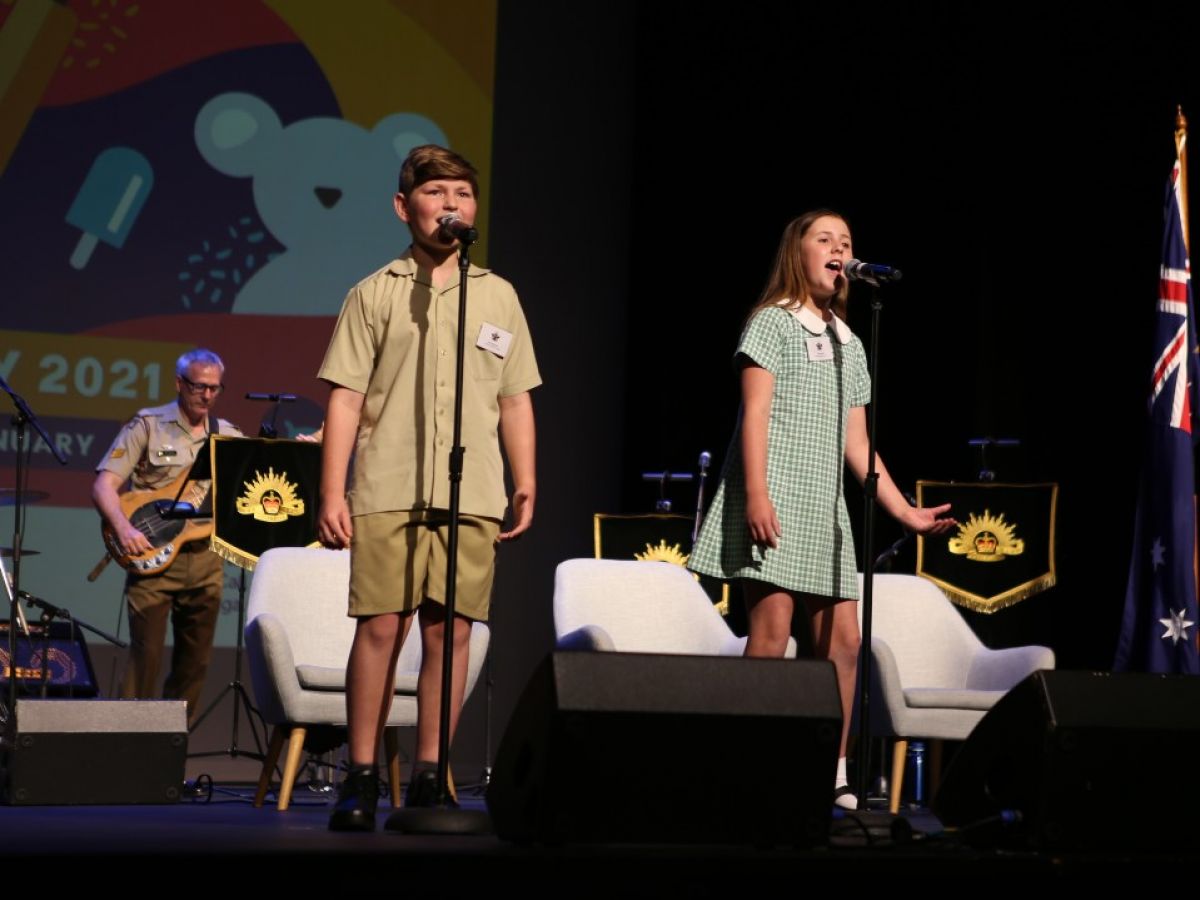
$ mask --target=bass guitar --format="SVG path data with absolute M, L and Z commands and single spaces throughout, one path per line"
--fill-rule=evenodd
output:
M 208 537 L 212 534 L 212 519 L 187 517 L 188 513 L 193 512 L 201 507 L 209 493 L 209 484 L 192 481 L 180 492 L 191 472 L 184 470 L 173 484 L 154 490 L 131 490 L 120 495 L 121 508 L 132 524 L 148 539 L 153 549 L 139 554 L 124 554 L 115 533 L 103 519 L 101 533 L 110 557 L 132 574 L 143 576 L 159 574 L 171 565 L 183 544 Z M 178 494 L 178 504 L 172 507 Z

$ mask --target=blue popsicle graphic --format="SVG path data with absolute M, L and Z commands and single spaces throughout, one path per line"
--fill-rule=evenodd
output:
M 66 222 L 84 231 L 70 259 L 70 266 L 81 270 L 86 266 L 99 239 L 116 248 L 121 248 L 153 185 L 153 172 L 149 161 L 139 152 L 127 147 L 110 147 L 99 154 L 92 165 L 66 216 Z

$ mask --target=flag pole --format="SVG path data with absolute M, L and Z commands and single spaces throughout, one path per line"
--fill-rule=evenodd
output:
M 1187 121 L 1182 111 L 1181 105 L 1177 105 L 1175 128 L 1175 141 L 1179 170 L 1179 206 L 1184 242 L 1190 261 L 1190 238 L 1188 208 L 1187 173 L 1186 153 Z M 1195 583 L 1197 587 L 1198 602 L 1200 602 L 1200 513 L 1200 503 L 1195 492 L 1193 496 L 1194 531 L 1193 564 Z M 1192 360 L 1186 368 L 1193 378 L 1197 376 L 1196 360 Z M 1200 631 L 1196 637 L 1197 648 L 1200 652 Z
M 1177 111 L 1175 127 L 1175 142 L 1180 172 L 1179 178 L 1180 192 L 1180 213 L 1185 247 L 1190 255 L 1190 241 L 1188 205 L 1186 147 L 1187 129 L 1187 121 L 1182 111 L 1181 105 L 1177 105 Z

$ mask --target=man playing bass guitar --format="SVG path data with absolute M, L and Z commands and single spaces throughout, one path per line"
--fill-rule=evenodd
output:
M 162 520 L 154 515 L 148 502 L 144 513 L 134 513 L 127 502 L 132 495 L 117 493 L 128 481 L 131 492 L 153 493 L 174 486 L 162 495 L 173 500 L 181 479 L 206 446 L 209 433 L 241 435 L 235 425 L 214 416 L 212 411 L 223 388 L 224 363 L 212 350 L 198 349 L 183 354 L 176 363 L 177 400 L 163 406 L 140 410 L 120 431 L 104 459 L 99 464 L 91 496 L 104 521 L 106 542 L 111 552 L 128 570 L 125 589 L 131 644 L 120 688 L 121 699 L 156 697 L 169 616 L 173 627 L 174 643 L 170 671 L 163 686 L 163 698 L 187 700 L 189 724 L 194 720 L 209 663 L 222 595 L 223 567 L 221 559 L 209 549 L 210 519 L 180 530 L 178 521 L 172 524 L 179 541 L 160 538 Z M 208 494 L 206 482 L 190 498 L 186 490 L 182 499 L 200 500 Z

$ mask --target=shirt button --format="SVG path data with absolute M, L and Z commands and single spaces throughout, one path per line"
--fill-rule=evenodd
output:
M 443 349 L 439 351 L 439 355 L 443 357 L 446 356 L 446 351 Z

